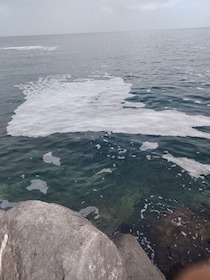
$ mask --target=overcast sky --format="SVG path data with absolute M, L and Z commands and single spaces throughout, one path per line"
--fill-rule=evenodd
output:
M 101 32 L 149 29 L 176 28 L 210 27 L 210 0 L 0 0 L 0 36 L 46 34 L 70 33 Z

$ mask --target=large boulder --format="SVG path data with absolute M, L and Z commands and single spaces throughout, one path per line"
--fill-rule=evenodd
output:
M 137 280 L 165 280 L 153 266 L 140 246 L 136 241 L 134 237 L 126 235 L 124 239 L 120 235 L 118 240 L 115 238 L 116 245 L 105 235 L 96 228 L 86 219 L 80 216 L 80 214 L 69 209 L 55 204 L 50 204 L 38 201 L 27 201 L 5 212 L 0 210 L 0 280 L 107 280 L 126 280 L 130 279 Z
M 97 280 L 102 279 L 106 280 L 121 279 L 123 275 L 123 269 L 121 260 L 116 247 L 104 234 L 97 229 L 87 220 L 82 217 L 76 212 L 58 205 L 35 201 L 28 201 L 10 210 L 6 211 L 0 221 L 0 240 L 1 244 L 0 255 L 1 280 L 39 280 L 71 280 Z

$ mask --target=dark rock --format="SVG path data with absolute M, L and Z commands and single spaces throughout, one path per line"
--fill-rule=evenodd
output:
M 151 243 L 155 244 L 154 251 L 155 249 L 155 261 L 160 269 L 167 277 L 167 279 L 173 279 L 172 275 L 174 275 L 176 267 L 182 268 L 192 263 L 200 261 L 209 258 L 210 250 L 209 237 L 210 239 L 210 220 L 200 214 L 194 214 L 191 210 L 183 209 L 179 209 L 172 213 L 170 212 L 161 217 L 159 220 L 149 227 L 148 232 L 148 237 Z
M 173 280 L 177 279 L 177 277 L 180 273 L 181 272 L 183 271 L 184 267 L 184 265 L 180 262 L 175 263 L 168 271 L 167 276 L 167 278 L 169 280 Z

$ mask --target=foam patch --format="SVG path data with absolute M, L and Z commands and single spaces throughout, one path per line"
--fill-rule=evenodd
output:
M 0 200 L 0 208 L 2 209 L 11 208 L 17 206 L 20 202 L 19 203 L 15 202 L 11 202 L 7 200 Z
M 188 136 L 205 138 L 210 139 L 210 133 L 199 131 L 195 127 L 210 126 L 210 117 L 199 115 L 188 115 L 182 112 L 175 110 L 169 110 L 157 111 L 138 106 L 138 102 L 128 101 L 127 99 L 132 96 L 130 92 L 132 84 L 124 82 L 123 78 L 114 77 L 104 80 L 91 80 L 70 81 L 67 75 L 62 77 L 51 77 L 19 86 L 25 96 L 25 102 L 16 109 L 11 121 L 7 124 L 7 134 L 14 136 L 44 137 L 54 133 L 83 132 L 91 131 L 95 132 L 102 131 L 111 131 L 115 133 L 140 134 L 163 136 L 180 136 L 184 137 Z
M 49 163 L 49 164 L 51 163 L 55 165 L 60 166 L 61 164 L 60 158 L 52 155 L 52 152 L 49 152 L 43 155 L 43 160 L 45 163 Z
M 86 217 L 90 214 L 93 213 L 97 216 L 94 217 L 94 219 L 98 219 L 99 217 L 99 209 L 97 207 L 93 206 L 89 206 L 85 208 L 80 210 L 79 213 L 81 216 Z
M 164 159 L 168 160 L 168 161 L 173 163 L 185 170 L 191 177 L 198 178 L 202 176 L 202 175 L 206 176 L 210 174 L 210 165 L 204 164 L 196 161 L 192 159 L 189 159 L 185 157 L 177 157 L 177 158 L 170 154 L 165 154 L 161 157 Z
M 142 151 L 150 150 L 154 150 L 158 148 L 158 146 L 159 146 L 157 142 L 151 142 L 145 141 L 147 142 L 143 142 L 143 143 L 139 149 Z
M 12 50 L 23 51 L 38 50 L 43 50 L 52 51 L 58 48 L 56 47 L 58 46 L 51 46 L 53 47 L 45 46 L 20 46 L 18 47 L 9 47 L 1 48 L 1 50 Z
M 30 191 L 34 190 L 38 190 L 43 193 L 46 194 L 48 190 L 49 187 L 45 181 L 38 179 L 34 179 L 30 181 L 31 183 L 31 185 L 26 188 L 26 189 Z

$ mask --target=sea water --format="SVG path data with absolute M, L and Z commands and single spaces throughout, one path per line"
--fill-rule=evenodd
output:
M 25 200 L 36 199 L 61 204 L 79 212 L 84 216 L 89 218 L 104 232 L 112 234 L 128 226 L 128 231 L 137 236 L 142 244 L 146 243 L 152 258 L 156 252 L 149 242 L 146 228 L 157 220 L 162 213 L 175 211 L 181 208 L 199 212 L 202 203 L 209 203 L 210 196 L 210 29 L 189 29 L 185 30 L 143 31 L 137 32 L 16 37 L 0 38 L 0 112 L 1 116 L 0 129 L 0 208 L 5 209 L 12 207 Z

